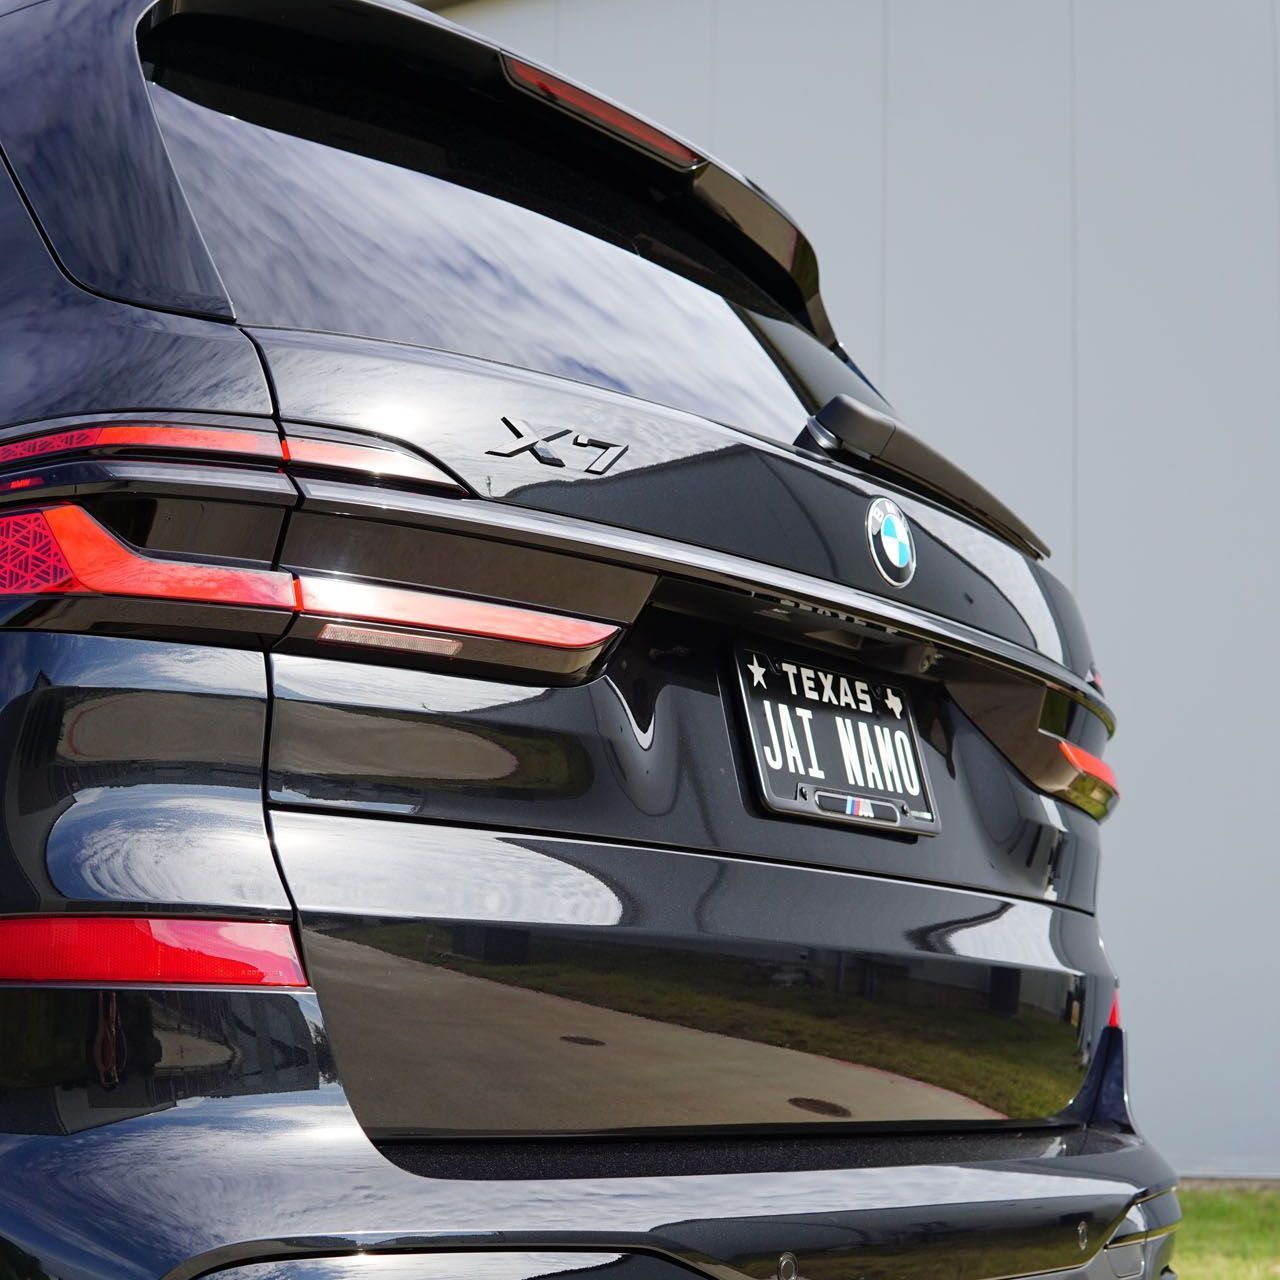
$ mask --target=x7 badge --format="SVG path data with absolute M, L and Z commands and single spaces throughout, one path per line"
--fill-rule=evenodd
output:
M 502 421 L 516 439 L 506 446 L 487 449 L 487 455 L 511 458 L 527 453 L 543 465 L 558 467 L 570 465 L 553 444 L 559 441 L 561 450 L 572 450 L 570 457 L 573 467 L 589 474 L 600 475 L 606 474 L 627 451 L 628 445 L 611 443 L 583 433 L 574 433 L 568 428 L 540 432 L 523 419 L 503 417 Z M 583 457 L 590 452 L 593 456 Z

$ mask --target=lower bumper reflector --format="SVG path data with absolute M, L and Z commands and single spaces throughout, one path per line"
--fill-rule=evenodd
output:
M 284 923 L 179 919 L 56 916 L 0 919 L 0 981 L 32 983 L 62 983 L 303 987 L 307 985 L 290 926 Z

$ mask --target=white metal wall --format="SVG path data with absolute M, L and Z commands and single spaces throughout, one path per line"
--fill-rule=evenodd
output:
M 1011 502 L 1056 548 L 1051 565 L 1079 594 L 1122 731 L 1111 749 L 1125 798 L 1108 827 L 1101 907 L 1111 956 L 1120 973 L 1136 1111 L 1146 1131 L 1185 1172 L 1280 1175 L 1280 963 L 1276 939 L 1280 849 L 1272 794 L 1277 766 L 1280 557 L 1277 424 L 1280 359 L 1280 0 L 462 0 L 444 14 L 593 85 L 699 142 L 761 183 L 799 219 L 819 251 L 827 303 L 845 344 L 913 426 Z

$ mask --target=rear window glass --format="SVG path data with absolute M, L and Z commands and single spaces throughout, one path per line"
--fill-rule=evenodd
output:
M 431 347 L 560 376 L 693 412 L 777 439 L 793 441 L 812 407 L 839 389 L 868 394 L 855 372 L 787 319 L 783 310 L 742 272 L 648 202 L 529 142 L 529 134 L 505 130 L 502 116 L 476 114 L 466 94 L 452 104 L 412 80 L 412 132 L 406 132 L 404 95 L 395 103 L 366 76 L 363 93 L 313 74 L 272 71 L 212 44 L 175 41 L 145 49 L 155 110 L 179 177 L 242 324 L 344 333 Z M 834 367 L 834 385 L 814 391 L 781 352 L 797 341 L 810 345 Z M 775 341 L 779 328 L 790 331 L 788 344 Z

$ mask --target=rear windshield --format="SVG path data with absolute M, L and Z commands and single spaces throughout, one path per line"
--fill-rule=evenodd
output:
M 431 347 L 560 376 L 694 412 L 771 438 L 793 441 L 810 411 L 838 391 L 870 396 L 854 369 L 789 320 L 784 308 L 680 218 L 668 216 L 641 173 L 631 178 L 584 159 L 538 116 L 534 130 L 512 110 L 405 66 L 363 67 L 358 79 L 322 47 L 290 42 L 287 62 L 262 31 L 214 21 L 174 19 L 151 34 L 143 48 L 155 109 L 179 177 L 242 324 L 344 333 Z

